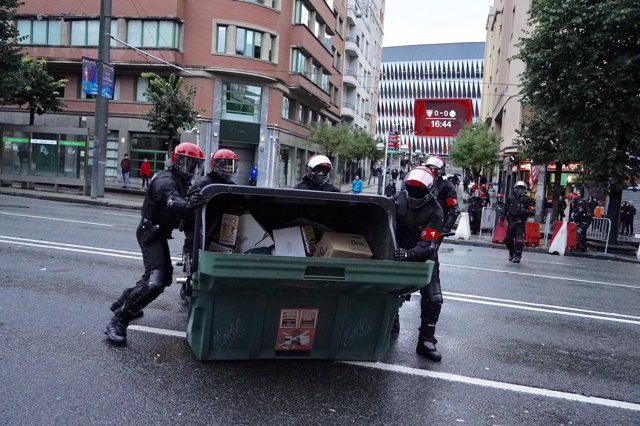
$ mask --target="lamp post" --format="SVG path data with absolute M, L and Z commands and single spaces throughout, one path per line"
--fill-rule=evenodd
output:
M 380 151 L 384 150 L 384 157 L 382 169 L 382 181 L 379 176 L 378 180 L 378 195 L 382 195 L 385 187 L 386 187 L 386 177 L 387 161 L 388 147 L 388 143 L 383 142 L 379 142 L 376 146 L 376 150 Z

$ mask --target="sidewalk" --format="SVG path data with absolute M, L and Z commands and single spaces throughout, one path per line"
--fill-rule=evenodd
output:
M 93 198 L 82 194 L 76 189 L 65 188 L 56 193 L 51 187 L 36 185 L 35 189 L 25 189 L 14 187 L 0 187 L 0 195 L 8 195 L 82 204 L 103 206 L 123 209 L 140 210 L 144 199 L 145 192 L 138 188 L 122 189 L 118 183 L 106 183 L 104 197 Z M 633 249 L 623 245 L 609 246 L 609 250 L 617 253 L 605 253 L 594 250 L 595 244 L 590 242 L 589 251 L 585 253 L 568 251 L 564 255 L 569 256 L 605 260 L 620 261 L 640 264 Z M 490 241 L 492 237 L 490 231 L 485 231 L 481 236 L 472 235 L 470 240 L 456 240 L 451 237 L 445 238 L 445 242 L 450 244 L 482 247 L 501 248 L 506 250 L 504 244 L 495 244 Z M 364 185 L 363 195 L 377 195 L 377 185 L 372 181 L 372 185 Z M 548 248 L 538 247 L 525 247 L 525 252 L 548 253 Z M 341 192 L 351 192 L 351 184 L 341 184 Z

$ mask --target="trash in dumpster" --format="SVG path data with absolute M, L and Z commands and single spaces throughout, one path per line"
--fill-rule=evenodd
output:
M 305 246 L 305 249 L 307 256 L 313 256 L 314 252 L 315 252 L 317 243 L 316 234 L 312 225 L 301 226 L 302 235 Z
M 235 246 L 236 242 L 238 227 L 239 220 L 239 216 L 234 214 L 224 213 L 222 217 L 220 228 L 219 243 L 225 245 L 233 247 Z
M 363 235 L 331 232 L 326 232 L 318 244 L 313 257 L 343 258 L 366 259 L 370 259 L 373 255 L 365 238 Z
M 277 256 L 282 256 L 305 257 L 306 255 L 302 232 L 301 228 L 297 226 L 291 227 L 273 230 L 273 237 L 275 244 L 275 249 L 273 254 Z
M 236 239 L 237 247 L 236 251 L 240 253 L 246 253 L 250 250 L 261 248 L 267 248 L 272 246 L 275 243 L 269 234 L 255 219 L 251 213 L 247 212 L 240 216 L 238 224 L 237 238 Z

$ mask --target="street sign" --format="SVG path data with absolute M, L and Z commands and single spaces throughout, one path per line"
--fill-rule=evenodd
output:
M 391 149 L 399 149 L 400 143 L 400 132 L 396 131 L 390 131 L 388 135 L 388 148 Z
M 472 121 L 472 106 L 471 99 L 467 98 L 446 98 L 444 99 L 416 99 L 414 105 L 414 124 L 415 134 L 419 136 L 444 136 L 455 137 L 464 125 Z

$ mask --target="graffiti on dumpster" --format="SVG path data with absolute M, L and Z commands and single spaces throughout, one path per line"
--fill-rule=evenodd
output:
M 241 319 L 238 318 L 234 321 L 230 322 L 227 327 L 215 331 L 213 338 L 213 345 L 216 350 L 228 349 L 239 339 L 246 330 L 242 323 Z
M 353 345 L 356 340 L 371 333 L 372 328 L 367 319 L 363 318 L 358 322 L 351 327 L 345 329 L 343 333 L 342 344 L 343 347 L 347 348 Z

